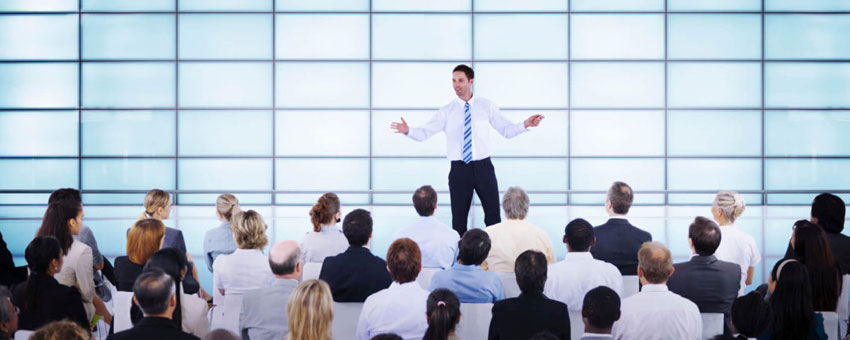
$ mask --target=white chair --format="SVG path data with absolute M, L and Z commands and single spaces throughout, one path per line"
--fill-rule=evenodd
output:
M 30 338 L 34 332 L 35 331 L 25 330 L 18 330 L 14 335 L 14 340 L 26 340 Z
M 442 270 L 442 268 L 423 268 L 418 275 L 416 280 L 423 289 L 428 290 L 432 279 L 434 275 L 438 272 Z
M 488 336 L 490 322 L 492 317 L 491 309 L 492 310 L 493 303 L 462 303 L 460 307 L 461 313 L 460 323 L 456 326 L 455 333 L 460 339 L 469 340 L 486 340 Z
M 640 284 L 639 277 L 635 275 L 629 275 L 627 276 L 623 276 L 623 295 L 619 298 L 624 299 L 639 292 Z
M 827 336 L 827 339 L 842 339 L 839 336 L 839 325 L 838 314 L 834 312 L 815 312 L 820 313 L 823 317 L 823 322 L 824 330 Z
M 701 313 L 702 322 L 703 330 L 702 339 L 711 339 L 718 335 L 723 334 L 724 326 L 724 313 Z
M 570 327 L 571 339 L 580 339 L 584 331 L 585 326 L 582 318 L 581 311 L 574 311 L 570 310 L 569 313 L 570 323 Z
M 505 292 L 506 298 L 511 298 L 519 296 L 520 292 L 521 292 L 516 279 L 515 273 L 511 272 L 496 272 L 500 279 L 503 285 Z
M 302 277 L 302 281 L 305 281 L 313 279 L 318 279 L 322 268 L 322 263 L 313 262 L 309 262 L 304 264 Z
M 841 290 L 837 305 L 837 311 L 839 323 L 839 334 L 843 336 L 847 334 L 848 322 L 850 319 L 850 310 L 848 310 L 848 300 L 850 297 L 850 274 L 845 274 L 842 278 L 842 290 Z
M 115 333 L 129 329 L 133 327 L 130 314 L 130 311 L 133 304 L 132 300 L 133 296 L 132 292 L 119 291 L 113 293 L 113 325 Z
M 212 312 L 210 324 L 210 329 L 215 329 L 222 328 L 230 331 L 236 334 L 241 334 L 239 327 L 239 321 L 241 312 L 243 295 L 239 294 L 228 294 L 224 296 L 224 304 L 215 306 Z
M 334 312 L 332 324 L 332 338 L 335 340 L 356 340 L 356 330 L 360 315 L 363 307 L 363 303 L 345 303 L 333 302 L 333 310 Z

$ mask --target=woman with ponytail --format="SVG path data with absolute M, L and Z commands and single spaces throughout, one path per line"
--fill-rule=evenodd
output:
M 739 264 L 742 273 L 738 296 L 742 296 L 746 286 L 752 284 L 755 266 L 760 262 L 761 256 L 754 238 L 739 227 L 735 223 L 745 210 L 746 204 L 739 193 L 732 191 L 721 191 L 715 197 L 711 210 L 713 216 L 721 231 L 721 242 L 714 254 L 718 260 Z
M 309 215 L 310 215 L 313 231 L 307 233 L 301 245 L 304 263 L 323 263 L 324 259 L 329 256 L 334 256 L 345 251 L 349 248 L 349 243 L 342 231 L 336 224 L 339 223 L 341 215 L 340 206 L 340 201 L 337 195 L 333 193 L 326 193 L 319 198 L 317 202 L 312 208 Z
M 234 215 L 240 211 L 239 203 L 236 197 L 230 194 L 225 193 L 220 195 L 216 201 L 216 214 L 219 220 L 223 223 L 219 226 L 206 232 L 204 240 L 204 247 L 205 261 L 210 272 L 213 272 L 213 265 L 215 258 L 221 255 L 231 254 L 237 249 L 231 229 L 231 221 Z
M 175 284 L 177 292 L 176 295 L 177 305 L 172 316 L 172 320 L 176 326 L 180 328 L 184 331 L 200 338 L 204 337 L 209 331 L 209 324 L 207 318 L 208 307 L 207 302 L 195 295 L 189 295 L 184 292 L 181 284 L 186 277 L 188 270 L 186 256 L 174 248 L 164 248 L 154 253 L 147 262 L 144 268 L 143 272 L 150 271 L 156 269 L 161 270 L 171 277 Z
M 456 325 L 459 323 L 461 315 L 460 310 L 460 303 L 458 297 L 451 291 L 445 288 L 434 290 L 428 297 L 426 307 L 426 316 L 428 324 L 428 328 L 422 340 L 460 340 L 454 333 Z

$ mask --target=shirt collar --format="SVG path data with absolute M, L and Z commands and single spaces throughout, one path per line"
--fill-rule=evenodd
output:
M 262 250 L 258 249 L 250 249 L 238 248 L 233 252 L 236 253 L 246 253 L 257 252 L 261 254 L 262 254 Z
M 473 92 L 473 95 L 468 102 L 470 105 L 471 108 L 475 103 L 477 96 L 476 98 Z M 455 98 L 456 102 L 460 104 L 462 106 L 466 103 L 468 103 L 456 96 Z
M 393 281 L 389 288 L 389 289 L 394 290 L 392 289 L 408 290 L 413 289 L 420 290 L 422 289 L 420 285 L 416 280 L 410 282 L 404 283 L 400 283 L 396 281 Z
M 592 259 L 594 258 L 590 252 L 567 252 L 566 257 L 565 255 L 565 260 Z
M 691 257 L 690 261 L 692 262 L 699 263 L 708 263 L 715 262 L 717 258 L 713 255 L 705 256 L 703 256 L 695 254 Z
M 335 231 L 339 231 L 337 224 L 332 224 L 334 225 L 322 225 L 321 228 L 321 232 L 328 232 Z
M 666 284 L 648 284 L 642 286 L 641 291 L 642 292 L 667 292 L 669 291 L 668 287 L 667 288 Z
M 466 265 L 456 262 L 452 264 L 451 268 L 462 271 L 483 271 L 479 266 L 475 265 Z
M 613 216 L 609 216 L 609 220 L 612 219 L 616 219 L 627 220 L 627 216 L 625 215 L 611 215 Z
M 586 332 L 582 334 L 581 338 L 590 337 L 605 338 L 609 338 L 613 339 L 613 338 L 612 334 L 611 334 L 590 333 Z
M 274 286 L 290 286 L 294 287 L 298 285 L 300 283 L 296 280 L 287 278 L 278 278 L 276 277 L 273 283 Z

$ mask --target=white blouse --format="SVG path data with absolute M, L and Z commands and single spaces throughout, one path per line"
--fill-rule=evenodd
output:
M 303 252 L 303 263 L 323 263 L 324 259 L 329 256 L 335 256 L 347 250 L 349 243 L 342 231 L 337 225 L 332 225 L 328 226 L 323 226 L 320 232 L 311 231 L 306 234 L 301 244 L 301 248 Z
M 213 265 L 213 277 L 214 289 L 223 289 L 226 294 L 242 294 L 247 291 L 264 287 L 271 285 L 274 280 L 269 264 L 267 256 L 263 254 L 261 250 L 257 249 L 237 249 L 231 254 L 218 256 Z
M 742 273 L 738 295 L 742 296 L 746 287 L 747 274 L 749 267 L 754 267 L 761 261 L 761 256 L 758 247 L 754 238 L 735 225 L 720 226 L 721 234 L 721 242 L 714 255 L 718 260 L 730 262 L 737 264 L 741 267 L 741 273 Z
M 93 257 L 91 248 L 78 240 L 74 240 L 67 254 L 63 258 L 63 263 L 60 271 L 53 276 L 61 284 L 71 287 L 75 287 L 79 289 L 86 312 L 89 319 L 93 317 L 95 310 L 93 303 L 93 299 L 95 295 L 95 289 L 93 276 L 94 270 L 92 264 Z

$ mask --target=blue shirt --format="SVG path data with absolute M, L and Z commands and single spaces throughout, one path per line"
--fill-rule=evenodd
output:
M 233 253 L 237 249 L 230 226 L 230 222 L 224 222 L 218 227 L 207 231 L 204 240 L 204 258 L 210 272 L 213 272 L 213 263 L 216 257 L 220 255 Z
M 449 268 L 453 263 L 456 256 L 459 238 L 458 233 L 447 225 L 441 222 L 432 216 L 423 216 L 417 222 L 403 228 L 396 233 L 395 238 L 409 238 L 416 242 L 420 249 L 422 258 L 422 266 L 428 268 Z
M 458 296 L 461 303 L 490 303 L 505 299 L 505 292 L 501 281 L 496 273 L 485 271 L 476 265 L 464 265 L 456 263 L 449 268 L 434 274 L 429 289 L 431 291 L 441 288 L 447 288 Z

